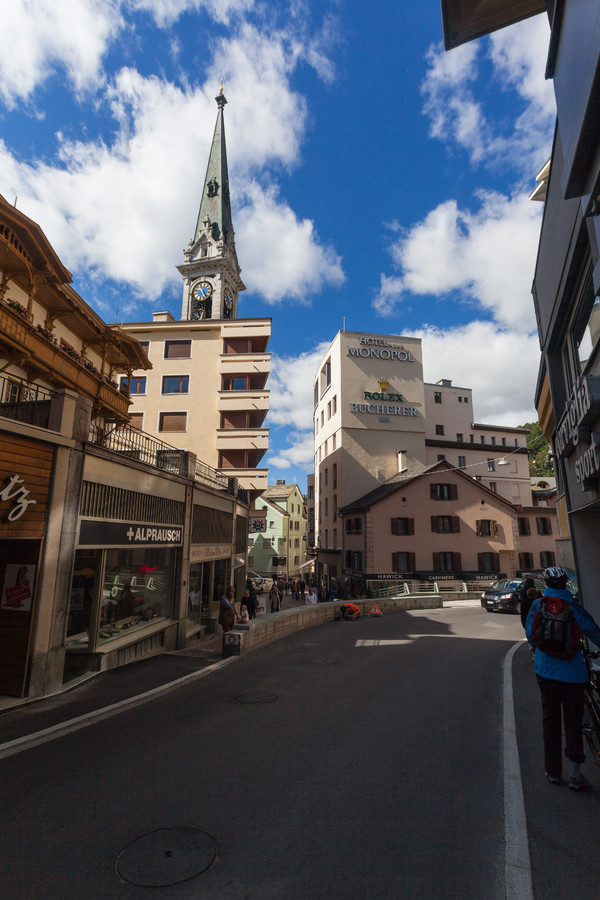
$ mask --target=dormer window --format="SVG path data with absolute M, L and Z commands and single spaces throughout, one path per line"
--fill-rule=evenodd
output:
M 207 184 L 207 193 L 209 198 L 216 197 L 218 195 L 219 187 L 217 180 L 213 177 Z

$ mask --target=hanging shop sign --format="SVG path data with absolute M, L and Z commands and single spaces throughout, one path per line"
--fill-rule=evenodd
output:
M 361 337 L 359 340 L 359 346 L 350 346 L 347 350 L 347 355 L 360 358 L 374 358 L 386 361 L 394 360 L 402 362 L 414 362 L 415 360 L 410 350 L 406 350 L 403 346 L 391 343 L 386 339 L 381 338 Z
M 127 522 L 106 522 L 95 520 L 81 519 L 78 546 L 91 548 L 104 547 L 118 548 L 136 546 L 178 546 L 182 545 L 183 530 L 181 526 Z
M 255 514 L 250 517 L 249 524 L 249 533 L 265 533 L 267 529 L 267 524 L 266 515 L 261 515 Z

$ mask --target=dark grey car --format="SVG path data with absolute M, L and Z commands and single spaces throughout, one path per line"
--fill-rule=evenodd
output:
M 481 598 L 481 606 L 489 612 L 505 612 L 520 613 L 520 589 L 524 579 L 507 579 L 495 582 L 484 591 Z M 542 592 L 545 586 L 541 580 L 536 578 L 533 585 Z

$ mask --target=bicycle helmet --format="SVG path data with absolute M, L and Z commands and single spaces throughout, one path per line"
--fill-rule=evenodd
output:
M 543 573 L 543 578 L 547 586 L 552 587 L 563 587 L 566 585 L 568 578 L 567 572 L 561 567 L 547 567 Z

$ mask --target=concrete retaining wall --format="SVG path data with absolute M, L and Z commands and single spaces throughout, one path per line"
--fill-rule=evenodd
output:
M 299 607 L 272 614 L 267 614 L 251 621 L 248 625 L 236 625 L 233 630 L 240 633 L 240 654 L 246 654 L 288 635 L 312 626 L 334 620 L 336 608 L 340 606 L 339 602 L 328 602 L 309 606 Z M 444 600 L 457 599 L 468 599 L 464 593 L 457 593 L 456 596 L 448 594 L 437 594 L 413 596 L 405 595 L 395 598 L 383 598 L 376 600 L 353 600 L 361 609 L 361 615 L 368 616 L 374 601 L 383 614 L 387 612 L 420 609 L 434 609 L 442 607 Z

